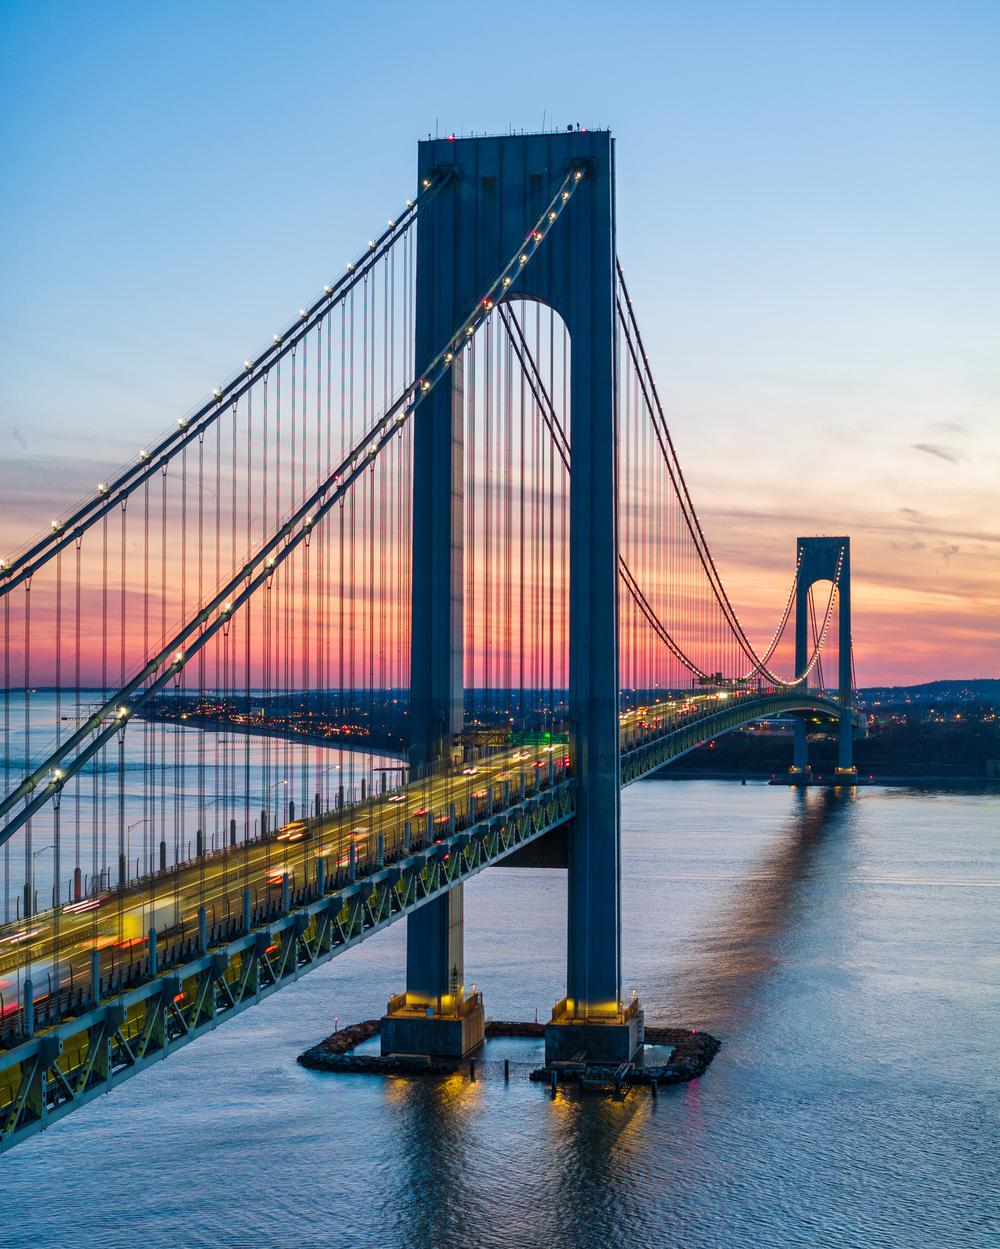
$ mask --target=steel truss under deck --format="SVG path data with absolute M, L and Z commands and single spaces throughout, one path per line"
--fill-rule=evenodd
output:
M 187 962 L 14 1047 L 0 1057 L 0 1151 L 8 1149 L 133 1076 L 344 951 L 566 821 L 573 814 L 573 779 L 556 781 L 508 807 L 345 886 L 321 890 L 316 881 L 309 891 L 314 897 L 285 914 Z

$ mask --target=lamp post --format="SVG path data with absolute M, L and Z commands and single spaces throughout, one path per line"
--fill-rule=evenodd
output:
M 269 788 L 269 792 L 276 789 L 281 786 L 287 786 L 288 782 L 287 778 L 274 782 Z M 278 810 L 277 795 L 275 795 L 275 816 L 272 828 L 278 828 Z
M 31 856 L 31 863 L 29 877 L 28 896 L 26 900 L 28 904 L 25 909 L 25 917 L 26 923 L 34 914 L 36 909 L 34 904 L 35 894 L 34 880 L 35 876 L 35 862 L 39 856 L 45 852 L 54 848 L 54 844 L 49 844 L 33 852 Z
M 320 778 L 334 771 L 341 771 L 341 764 L 333 764 L 316 770 L 315 775 L 315 781 L 317 793 L 316 796 L 319 797 L 319 784 Z M 313 811 L 313 815 L 320 815 L 319 809 Z
M 131 850 L 130 839 L 132 830 L 151 821 L 148 816 L 127 825 L 125 843 L 125 852 L 123 856 L 120 856 L 119 869 L 119 883 L 123 888 L 127 880 L 127 863 L 131 856 Z M 138 859 L 137 861 L 137 877 L 138 875 Z
M 18 1000 L 22 1002 L 26 1020 L 33 1018 L 33 988 L 31 977 L 31 947 L 30 922 L 35 910 L 34 905 L 34 894 L 35 862 L 41 854 L 54 848 L 52 843 L 32 852 L 29 870 L 29 880 L 27 885 L 25 922 L 26 926 L 24 941 L 18 945 L 18 953 L 23 943 L 24 951 L 24 987 L 25 995 L 23 999 L 21 993 L 21 965 L 19 959 L 17 965 Z M 33 1031 L 33 1025 L 29 1025 L 28 1032 Z M 32 999 L 29 1003 L 28 998 Z
M 200 855 L 207 852 L 207 821 L 204 815 L 211 806 L 219 804 L 225 800 L 225 795 L 219 795 L 205 802 L 199 802 L 199 822 L 200 826 L 199 831 L 201 839 Z

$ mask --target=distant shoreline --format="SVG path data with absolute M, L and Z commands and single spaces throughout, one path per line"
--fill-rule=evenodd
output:
M 240 724 L 229 721 L 190 716 L 182 722 L 179 717 L 145 716 L 140 717 L 150 723 L 173 725 L 180 727 L 200 729 L 204 731 L 243 733 L 289 741 L 331 749 L 339 749 L 390 756 L 405 761 L 405 749 L 397 743 L 374 742 L 371 738 L 358 739 L 346 736 L 333 738 L 270 726 Z
M 871 780 L 867 779 L 870 774 L 863 774 L 864 785 L 896 787 L 934 787 L 939 788 L 981 786 L 987 789 L 1000 789 L 1000 779 L 980 775 L 948 776 L 923 775 L 905 776 L 893 775 L 885 776 L 876 773 Z M 691 771 L 674 771 L 667 764 L 663 769 L 644 778 L 646 780 L 694 781 L 715 780 L 731 782 L 751 781 L 758 782 L 770 782 L 775 773 L 755 771 L 733 772 Z
M 173 717 L 150 716 L 145 718 L 152 723 L 181 725 L 214 732 L 226 731 L 246 733 L 320 747 L 383 755 L 405 762 L 405 749 L 398 744 L 374 743 L 369 739 L 340 738 L 336 739 L 274 727 L 234 724 L 228 721 L 194 718 L 183 721 Z M 976 785 L 990 791 L 1000 791 L 1000 779 L 979 775 L 883 775 L 876 773 L 873 780 L 867 780 L 868 774 L 863 774 L 865 785 L 900 787 L 964 788 Z M 755 770 L 725 772 L 705 770 L 680 771 L 668 765 L 642 779 L 648 780 L 691 781 L 717 780 L 731 783 L 748 782 L 768 782 L 779 773 Z

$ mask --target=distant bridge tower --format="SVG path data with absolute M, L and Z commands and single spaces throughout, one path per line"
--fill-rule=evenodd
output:
M 850 538 L 842 537 L 799 537 L 797 541 L 797 558 L 798 572 L 795 603 L 795 673 L 802 672 L 808 663 L 813 649 L 809 613 L 809 590 L 816 582 L 829 581 L 838 584 L 837 625 L 839 701 L 846 712 L 839 719 L 837 772 L 853 777 L 856 771 L 853 762 L 853 728 L 851 716 L 847 713 L 853 702 Z M 794 742 L 793 767 L 803 773 L 808 769 L 808 759 L 805 718 L 797 715 L 794 720 Z
M 618 707 L 618 583 L 614 144 L 608 131 L 431 141 L 419 143 L 420 184 L 445 171 L 452 180 L 420 213 L 417 251 L 416 354 L 419 365 L 439 350 L 525 239 L 571 169 L 585 175 L 533 263 L 510 288 L 511 297 L 538 299 L 564 318 L 572 343 L 569 592 L 569 718 L 577 794 L 568 865 L 567 993 L 546 1030 L 546 1055 L 551 1060 L 585 1049 L 593 1059 L 631 1059 L 642 1040 L 642 1017 L 635 1003 L 623 1010 L 620 949 L 620 788 Z M 411 709 L 412 765 L 435 765 L 448 756 L 463 718 L 463 488 L 462 369 L 455 369 L 451 386 L 437 386 L 415 412 Z M 383 1022 L 383 1049 L 454 1052 L 476 1043 L 475 1029 L 463 1025 L 460 1040 L 434 1040 L 432 1034 L 457 1036 L 454 1016 L 468 1017 L 470 1006 L 449 981 L 462 985 L 462 889 L 458 888 L 409 916 L 406 998 Z

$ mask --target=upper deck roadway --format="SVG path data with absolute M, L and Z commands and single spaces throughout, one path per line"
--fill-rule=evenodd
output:
M 567 745 L 558 743 L 504 748 L 472 764 L 456 765 L 360 804 L 285 825 L 266 836 L 212 853 L 118 889 L 0 928 L 0 1147 L 9 1147 L 339 952 L 572 817 L 574 807 L 572 770 Z M 621 716 L 622 784 L 636 780 L 716 736 L 763 717 L 800 709 L 839 719 L 839 702 L 789 689 L 781 692 L 710 693 L 634 709 Z M 30 973 L 33 1001 L 28 1005 L 25 983 Z

